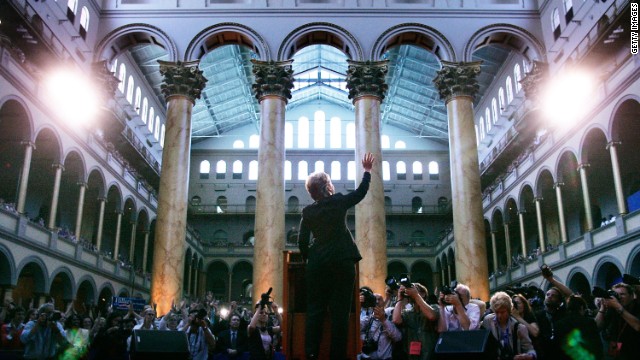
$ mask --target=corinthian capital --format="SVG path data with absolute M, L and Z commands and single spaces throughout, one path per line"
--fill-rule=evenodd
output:
M 539 97 L 540 88 L 544 83 L 546 79 L 548 72 L 548 64 L 538 61 L 533 61 L 533 63 L 530 71 L 526 73 L 521 82 L 526 98 L 533 101 L 537 101 Z
M 291 91 L 294 79 L 292 65 L 293 60 L 281 61 L 266 61 L 251 60 L 253 64 L 253 73 L 255 77 L 255 81 L 251 88 L 260 102 L 263 97 L 270 95 L 281 97 L 285 102 L 292 97 Z
M 199 98 L 203 89 L 206 84 L 207 80 L 203 75 L 202 71 L 198 68 L 198 61 L 182 62 L 168 62 L 159 60 L 161 74 L 164 78 L 164 82 L 161 86 L 161 90 L 164 95 L 166 100 L 173 96 L 179 95 L 189 98 L 195 105 L 195 100 Z
M 363 96 L 373 96 L 378 98 L 382 101 L 388 88 L 385 79 L 388 69 L 388 61 L 367 61 L 363 62 L 347 60 L 348 64 L 347 77 L 347 87 L 349 90 L 348 98 L 354 100 Z
M 478 91 L 479 87 L 476 76 L 480 73 L 480 69 L 481 61 L 464 63 L 462 62 L 457 63 L 442 61 L 442 68 L 437 74 L 433 81 L 440 95 L 441 99 L 447 103 L 453 98 L 459 96 L 467 96 L 474 98 Z

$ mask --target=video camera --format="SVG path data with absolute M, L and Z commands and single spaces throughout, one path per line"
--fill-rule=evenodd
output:
M 270 287 L 266 293 L 261 294 L 261 299 L 259 303 L 260 307 L 270 307 L 272 303 L 270 300 L 270 295 L 272 291 L 272 287 Z
M 598 298 L 615 298 L 619 300 L 620 300 L 619 297 L 618 293 L 613 290 L 606 290 L 600 287 L 594 286 L 592 292 L 593 297 Z
M 362 308 L 369 308 L 374 307 L 377 305 L 377 301 L 375 296 L 373 292 L 369 289 L 365 287 L 361 287 L 363 288 L 360 288 L 360 293 L 363 297 Z

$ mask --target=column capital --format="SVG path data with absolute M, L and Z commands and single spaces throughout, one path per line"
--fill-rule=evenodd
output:
M 563 187 L 566 184 L 563 182 L 555 182 L 553 185 L 553 187 L 554 189 Z
M 97 200 L 100 202 L 106 202 L 107 200 L 107 198 L 103 196 L 99 196 L 98 198 L 97 196 Z
M 548 64 L 544 62 L 534 60 L 531 67 L 530 71 L 525 74 L 521 81 L 522 87 L 525 93 L 525 97 L 533 101 L 537 101 L 542 84 L 544 83 L 548 74 Z
M 84 187 L 86 188 L 88 187 L 88 183 L 85 181 L 78 181 L 76 184 L 80 187 Z
M 467 96 L 473 99 L 479 90 L 479 85 L 476 78 L 481 70 L 481 61 L 471 62 L 459 62 L 457 63 L 445 61 L 441 61 L 443 67 L 438 72 L 433 81 L 440 95 L 440 98 L 447 103 L 457 96 Z
M 544 200 L 542 196 L 536 196 L 538 197 L 534 197 L 534 202 L 540 202 Z
M 26 147 L 31 147 L 34 151 L 36 148 L 36 147 L 35 143 L 31 141 L 25 140 L 26 141 L 21 141 L 20 144 L 25 146 Z
M 252 89 L 255 94 L 256 99 L 260 101 L 267 96 L 276 96 L 281 98 L 286 102 L 292 97 L 291 90 L 294 86 L 293 83 L 294 81 L 292 65 L 293 60 L 279 61 L 261 61 L 252 59 L 253 67 L 252 71 L 255 77 L 255 81 L 252 85 Z
M 50 166 L 53 168 L 57 170 L 57 169 L 61 169 L 59 170 L 64 171 L 64 169 L 65 169 L 63 164 L 61 163 L 54 163 Z
M 158 60 L 160 66 L 159 70 L 164 79 L 161 90 L 167 101 L 174 96 L 182 96 L 188 98 L 194 105 L 196 100 L 200 98 L 202 91 L 206 84 L 207 80 L 203 75 L 203 73 L 198 67 L 199 61 L 181 62 L 170 62 Z
M 577 167 L 577 171 L 579 171 L 583 169 L 589 168 L 590 167 L 590 163 L 579 163 Z
M 114 97 L 120 81 L 110 69 L 107 63 L 107 60 L 103 60 L 92 64 L 92 70 L 94 78 L 100 86 L 99 86 L 103 100 L 109 99 Z
M 620 141 L 611 141 L 607 143 L 606 148 L 608 150 L 612 147 L 617 147 L 617 146 L 622 144 L 622 142 Z
M 347 74 L 347 87 L 349 90 L 348 98 L 354 101 L 360 97 L 367 96 L 377 97 L 382 101 L 389 86 L 385 83 L 385 77 L 388 71 L 388 60 L 382 61 L 357 61 L 347 60 L 348 65 Z
M 516 213 L 518 213 L 518 215 L 524 215 L 528 212 L 525 210 L 520 210 Z

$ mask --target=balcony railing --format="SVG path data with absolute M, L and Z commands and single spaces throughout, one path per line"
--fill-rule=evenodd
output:
M 189 209 L 192 214 L 210 214 L 227 215 L 250 214 L 255 214 L 256 210 L 255 205 L 241 204 L 228 204 L 224 205 L 214 204 L 190 204 Z M 451 203 L 447 202 L 439 205 L 423 205 L 419 206 L 405 205 L 395 205 L 385 206 L 385 211 L 387 215 L 445 215 L 451 212 Z M 285 213 L 290 214 L 300 214 L 305 205 L 299 205 L 295 206 L 285 206 Z M 347 213 L 351 215 L 355 214 L 355 209 L 351 208 Z

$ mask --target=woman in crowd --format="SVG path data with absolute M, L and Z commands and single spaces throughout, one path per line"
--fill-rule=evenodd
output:
M 89 330 L 81 327 L 81 318 L 79 315 L 72 313 L 67 318 L 65 322 L 66 340 L 67 338 L 68 346 L 64 351 L 60 359 L 67 360 L 86 359 L 89 345 Z
M 526 360 L 536 360 L 536 352 L 529 337 L 527 329 L 525 325 L 520 323 L 511 316 L 513 305 L 511 297 L 506 292 L 497 292 L 490 298 L 490 305 L 493 313 L 486 316 L 482 323 L 482 327 L 489 330 L 498 342 L 498 358 L 503 359 Z
M 528 300 L 524 296 L 520 294 L 515 294 L 512 298 L 513 307 L 512 316 L 520 323 L 526 326 L 530 337 L 532 340 L 538 336 L 539 332 L 539 327 L 538 327 L 535 315 Z
M 256 305 L 255 312 L 248 326 L 248 344 L 251 360 L 270 360 L 274 358 L 275 352 L 274 345 L 273 347 L 274 336 L 280 334 L 280 326 L 268 326 L 268 305 L 264 305 L 260 303 Z M 277 314 L 277 305 L 272 302 L 272 308 Z

